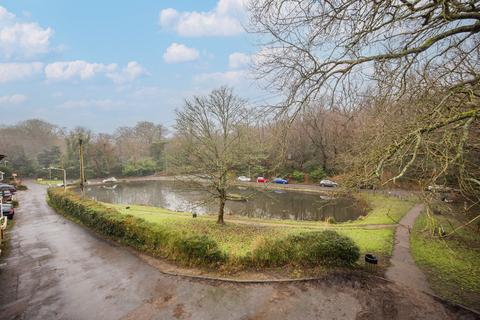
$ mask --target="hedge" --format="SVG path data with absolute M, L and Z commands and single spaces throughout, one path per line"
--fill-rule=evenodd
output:
M 360 258 L 360 250 L 353 240 L 334 231 L 330 230 L 315 232 L 308 232 L 289 235 L 283 238 L 275 239 L 265 239 L 252 251 L 252 259 L 258 266 L 279 266 L 289 264 L 293 264 L 305 266 L 327 265 L 344 266 L 352 265 Z
M 49 204 L 58 211 L 79 221 L 86 226 L 142 251 L 190 265 L 209 265 L 222 263 L 226 258 L 224 253 L 219 248 L 216 242 L 206 236 L 186 235 L 164 227 L 158 224 L 154 224 L 130 215 L 125 215 L 112 208 L 108 208 L 100 203 L 91 200 L 83 199 L 79 196 L 71 192 L 64 192 L 55 188 L 48 188 Z

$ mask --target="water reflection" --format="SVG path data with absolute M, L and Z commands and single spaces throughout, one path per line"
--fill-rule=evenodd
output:
M 250 217 L 301 220 L 323 220 L 328 217 L 334 217 L 338 222 L 356 219 L 364 213 L 364 209 L 355 201 L 349 198 L 342 198 L 334 199 L 330 197 L 313 194 L 292 191 L 276 190 L 262 191 L 240 187 L 230 191 L 243 196 L 248 196 L 248 201 L 228 201 L 226 207 L 227 214 L 245 215 Z M 86 195 L 99 201 L 114 203 L 147 205 L 166 208 L 172 210 L 194 212 L 200 214 L 213 213 L 217 212 L 217 204 L 215 199 L 211 199 L 206 191 L 189 187 L 174 182 L 162 181 L 148 181 L 144 182 L 134 182 L 105 187 L 101 186 L 88 188 Z

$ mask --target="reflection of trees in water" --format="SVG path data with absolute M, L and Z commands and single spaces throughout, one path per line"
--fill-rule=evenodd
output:
M 248 201 L 227 201 L 226 208 L 226 214 L 244 215 L 250 217 L 301 220 L 323 220 L 329 217 L 334 217 L 336 221 L 343 221 L 355 219 L 365 212 L 354 199 L 348 198 L 329 199 L 316 194 L 287 191 L 277 192 L 269 190 L 265 191 L 254 189 L 245 189 L 235 188 L 232 192 L 248 198 Z M 100 201 L 127 204 L 135 204 L 155 206 L 177 211 L 194 212 L 200 214 L 215 213 L 217 209 L 216 199 L 212 198 L 208 192 L 176 183 L 163 181 L 149 181 L 147 182 L 134 182 L 126 184 L 119 184 L 116 189 L 110 190 L 98 187 L 92 188 L 89 195 Z

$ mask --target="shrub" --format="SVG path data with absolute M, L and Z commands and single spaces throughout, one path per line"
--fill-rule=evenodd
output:
M 97 202 L 85 199 L 71 192 L 64 192 L 56 188 L 48 188 L 49 204 L 64 215 L 71 216 L 85 225 L 107 236 L 111 237 L 140 250 L 156 255 L 170 258 L 179 262 L 189 264 L 208 265 L 224 261 L 225 257 L 215 241 L 206 236 L 189 236 L 167 228 L 130 215 L 124 215 L 112 208 L 108 208 Z
M 317 182 L 326 177 L 326 174 L 323 169 L 319 168 L 318 168 L 309 172 L 309 177 L 313 180 L 311 181 Z
M 305 174 L 303 172 L 296 170 L 291 174 L 292 179 L 298 182 L 304 182 Z
M 215 241 L 204 235 L 195 235 L 185 238 L 180 238 L 177 242 L 176 246 L 178 250 L 179 254 L 188 259 L 193 260 L 203 260 L 209 263 L 213 263 L 218 262 L 224 260 L 224 256 L 218 247 L 217 243 Z
M 157 166 L 154 160 L 150 159 L 142 159 L 144 160 L 136 161 L 137 162 L 132 161 L 127 163 L 122 169 L 122 174 L 125 176 L 144 176 L 154 174 L 157 169 Z
M 292 234 L 280 239 L 265 239 L 253 250 L 251 258 L 253 264 L 261 266 L 271 266 L 269 267 L 281 266 L 289 264 L 310 266 L 321 265 L 331 265 L 342 266 L 354 264 L 360 258 L 360 252 L 358 247 L 350 238 L 341 235 L 334 231 L 326 230 L 327 231 Z

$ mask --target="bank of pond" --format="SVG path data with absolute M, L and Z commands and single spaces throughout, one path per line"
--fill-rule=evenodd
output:
M 250 218 L 243 216 L 227 216 L 225 225 L 217 225 L 213 215 L 200 215 L 195 219 L 190 212 L 178 212 L 159 207 L 100 202 L 71 191 L 64 192 L 62 188 L 50 188 L 48 192 L 50 205 L 59 212 L 109 237 L 155 256 L 166 258 L 181 264 L 237 270 L 245 268 L 255 268 L 293 266 L 297 267 L 330 266 L 354 266 L 362 254 L 372 252 L 382 258 L 390 256 L 393 243 L 394 223 L 391 217 L 398 218 L 407 212 L 413 203 L 380 195 L 372 195 L 366 200 L 369 204 L 370 210 L 364 219 L 332 225 L 322 221 L 303 221 Z M 370 228 L 370 220 L 374 223 L 384 223 L 388 225 L 377 228 Z

